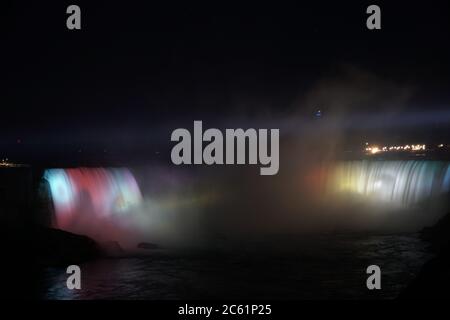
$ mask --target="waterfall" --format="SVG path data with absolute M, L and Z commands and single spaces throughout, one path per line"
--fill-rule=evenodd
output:
M 361 195 L 367 199 L 374 201 L 402 207 L 411 207 L 416 205 L 422 201 L 429 200 L 449 192 L 450 182 L 450 163 L 439 161 L 413 160 L 405 161 L 381 161 L 362 160 L 338 163 L 329 178 L 329 188 L 335 192 Z
M 44 172 L 44 177 L 48 182 L 55 212 L 55 227 L 68 231 L 84 234 L 98 238 L 98 235 L 108 233 L 108 236 L 119 233 L 121 229 L 126 228 L 126 215 L 141 203 L 142 197 L 139 187 L 132 173 L 127 169 L 83 168 L 72 168 L 70 169 L 49 169 Z

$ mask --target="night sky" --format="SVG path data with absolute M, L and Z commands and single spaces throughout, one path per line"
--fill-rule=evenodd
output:
M 225 119 L 233 125 L 233 119 L 251 119 L 265 114 L 277 119 L 294 115 L 307 120 L 320 108 L 323 119 L 338 114 L 348 120 L 342 130 L 352 136 L 354 132 L 366 139 L 397 138 L 402 141 L 421 140 L 450 143 L 449 125 L 450 121 L 450 5 L 445 3 L 378 3 L 382 12 L 382 30 L 369 31 L 366 27 L 366 7 L 373 2 L 359 4 L 316 1 L 309 5 L 288 6 L 255 4 L 250 6 L 221 4 L 196 6 L 190 3 L 157 5 L 150 1 L 143 3 L 81 2 L 31 3 L 12 1 L 1 5 L 6 17 L 2 19 L 3 88 L 1 97 L 0 138 L 1 155 L 24 161 L 57 158 L 72 158 L 77 154 L 87 152 L 97 157 L 122 152 L 138 157 L 167 151 L 170 146 L 170 134 L 177 126 L 191 127 L 193 120 L 204 120 L 209 127 L 220 126 Z M 66 28 L 66 7 L 71 4 L 79 4 L 82 12 L 82 30 L 72 32 Z M 378 118 L 384 114 L 392 115 L 390 123 Z

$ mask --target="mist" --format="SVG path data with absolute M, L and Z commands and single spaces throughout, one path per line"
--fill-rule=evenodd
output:
M 106 219 L 95 221 L 85 214 L 86 220 L 66 228 L 70 231 L 86 234 L 102 241 L 114 240 L 126 247 L 134 247 L 138 242 L 146 241 L 167 246 L 215 245 L 229 239 L 244 239 L 269 235 L 326 232 L 406 232 L 415 231 L 436 221 L 447 209 L 448 182 L 449 178 L 448 164 L 408 163 L 402 160 L 395 164 L 378 164 L 371 161 L 351 164 L 361 156 L 360 151 L 365 141 L 380 139 L 390 140 L 389 126 L 395 125 L 414 93 L 413 86 L 385 80 L 381 77 L 353 66 L 344 65 L 310 86 L 309 90 L 292 101 L 290 107 L 281 112 L 274 112 L 262 105 L 257 114 L 244 110 L 219 120 L 205 121 L 205 127 L 230 128 L 259 128 L 280 129 L 280 170 L 275 176 L 259 176 L 258 166 L 246 165 L 210 166 L 182 165 L 178 166 L 168 163 L 160 163 L 130 167 L 129 170 L 139 189 L 139 201 L 119 215 L 111 215 Z M 409 181 L 397 192 L 401 195 L 391 196 L 397 181 Z M 343 184 L 362 184 L 366 184 L 363 191 L 355 187 L 342 188 Z M 414 201 L 399 201 L 410 194 L 411 190 L 415 190 Z M 394 166 L 412 168 L 403 172 L 392 170 Z M 374 169 L 378 173 L 379 179 L 370 178 Z M 378 106 L 378 113 L 364 111 Z M 381 190 L 371 192 L 367 191 L 368 186 L 374 190 L 374 185 Z M 421 168 L 430 166 L 429 170 L 422 173 Z M 375 167 L 365 172 L 364 166 Z M 383 199 L 374 201 L 379 195 L 383 195 Z

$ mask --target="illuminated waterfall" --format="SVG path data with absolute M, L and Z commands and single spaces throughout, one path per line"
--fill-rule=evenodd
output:
M 140 189 L 132 173 L 127 169 L 81 168 L 71 169 L 50 169 L 45 171 L 44 178 L 48 181 L 56 217 L 56 227 L 73 232 L 95 236 L 103 231 L 113 233 L 123 227 L 123 221 L 122 216 L 126 216 L 132 209 L 140 204 L 142 200 Z
M 238 228 L 253 230 L 258 228 L 256 219 L 247 219 L 246 213 L 272 218 L 269 227 L 286 224 L 293 225 L 292 218 L 301 227 L 314 225 L 363 227 L 379 225 L 409 229 L 426 226 L 447 211 L 446 198 L 450 192 L 450 162 L 421 160 L 395 161 L 360 160 L 310 166 L 302 170 L 307 173 L 294 184 L 270 185 L 270 195 L 264 205 L 256 204 L 251 193 L 248 202 L 234 185 L 224 180 L 214 180 L 219 187 L 211 188 L 211 177 L 205 175 L 203 179 L 161 167 L 141 168 L 134 171 L 142 184 L 141 189 L 132 173 L 129 169 L 94 168 L 52 169 L 45 171 L 44 177 L 48 182 L 54 209 L 55 226 L 64 230 L 89 236 L 98 241 L 114 240 L 132 247 L 143 241 L 171 244 L 176 242 L 184 244 L 201 237 L 203 230 L 207 234 L 211 225 L 215 228 L 232 232 Z M 299 189 L 301 196 L 290 197 Z M 279 203 L 287 204 L 280 211 Z M 258 197 L 261 189 L 256 189 Z M 386 218 L 389 222 L 378 220 Z M 145 189 L 145 196 L 140 192 Z M 232 217 L 229 212 L 235 213 Z
M 353 194 L 358 194 L 372 201 L 385 203 L 396 206 L 405 207 L 410 207 L 422 201 L 432 199 L 449 192 L 450 186 L 450 163 L 438 161 L 371 161 L 365 160 L 363 161 L 352 161 L 339 163 L 332 171 L 329 182 L 329 187 L 333 192 Z

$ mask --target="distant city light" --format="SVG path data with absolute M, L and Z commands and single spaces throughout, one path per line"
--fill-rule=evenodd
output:
M 365 145 L 366 145 L 365 149 L 366 154 L 376 154 L 382 152 L 386 152 L 407 151 L 425 151 L 427 148 L 425 144 L 414 144 L 410 145 L 408 144 L 404 145 L 400 145 L 382 146 L 382 147 L 375 145 L 369 145 L 366 141 Z M 442 147 L 444 145 L 440 144 L 442 145 L 438 145 L 438 147 Z
M 23 167 L 26 165 L 14 163 L 10 162 L 8 158 L 2 158 L 0 162 L 0 167 L 12 168 L 15 167 Z

